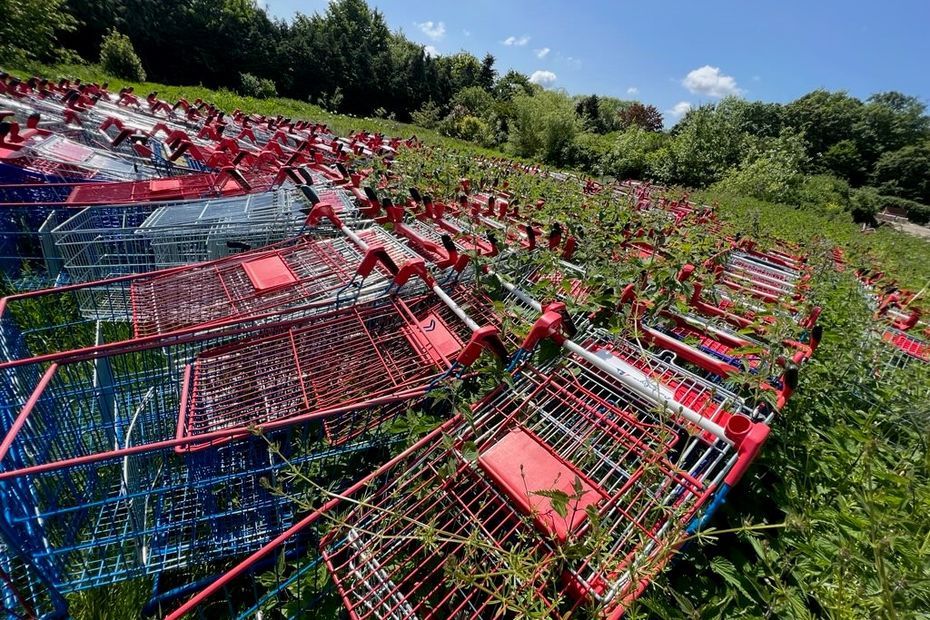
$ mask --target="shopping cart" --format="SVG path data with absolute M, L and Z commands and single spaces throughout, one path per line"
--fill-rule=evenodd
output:
M 781 319 L 795 323 L 803 330 L 810 332 L 814 329 L 822 309 L 818 306 L 811 306 L 808 310 L 808 304 L 780 303 L 741 292 L 729 287 L 716 285 L 706 289 L 700 282 L 694 282 L 692 294 L 687 303 L 701 314 L 707 316 L 719 317 L 737 328 L 750 328 L 756 330 L 764 330 L 766 326 L 776 323 Z
M 33 565 L 15 554 L 9 547 L 0 540 L 0 612 L 6 618 L 64 618 L 67 614 L 67 605 L 62 596 L 48 583 L 43 580 L 41 572 Z
M 749 292 L 767 301 L 794 300 L 802 299 L 808 287 L 806 283 L 810 275 L 789 270 L 744 253 L 734 252 L 727 257 L 727 261 L 719 271 L 719 281 L 738 290 Z
M 456 377 L 488 347 L 498 356 L 506 356 L 494 326 L 479 327 L 449 295 L 431 295 L 407 301 L 394 298 L 299 320 L 127 344 L 117 350 L 78 351 L 45 368 L 31 363 L 8 390 L 3 414 L 9 430 L 0 446 L 0 480 L 10 504 L 3 516 L 13 543 L 63 592 L 93 587 L 196 562 L 249 552 L 287 526 L 295 511 L 293 479 L 283 476 L 284 494 L 264 484 L 303 462 L 326 472 L 342 472 L 338 481 L 360 470 L 344 463 L 392 439 L 387 425 L 424 397 L 443 379 Z M 274 362 L 289 362 L 281 341 L 299 348 L 291 349 L 292 376 Z M 180 411 L 180 426 L 167 413 Z M 246 401 L 257 406 L 252 412 L 241 407 Z M 303 389 L 296 402 L 291 387 Z M 263 437 L 249 432 L 260 427 Z
M 303 238 L 282 248 L 247 252 L 229 258 L 134 279 L 130 287 L 134 335 L 140 337 L 182 329 L 248 315 L 259 316 L 302 305 L 311 311 L 372 299 L 386 293 L 403 265 L 419 257 L 379 226 L 353 231 L 341 238 Z
M 497 609 L 567 612 L 586 606 L 616 617 L 666 562 L 718 490 L 736 482 L 769 430 L 739 413 L 727 417 L 726 427 L 711 437 L 621 382 L 606 349 L 581 351 L 552 368 L 523 368 L 513 386 L 491 396 L 473 409 L 474 421 L 450 433 L 456 441 L 431 445 L 422 461 L 399 470 L 394 480 L 340 518 L 321 544 L 323 556 L 350 613 L 358 617 L 480 616 Z M 736 450 L 728 438 L 738 430 L 756 437 Z M 419 525 L 436 533 L 437 544 L 418 538 Z M 526 565 L 509 564 L 517 554 Z M 472 444 L 478 458 L 468 455 Z
M 317 316 L 282 333 L 204 352 L 185 370 L 185 402 L 178 424 L 178 436 L 192 439 L 191 446 L 200 446 L 199 437 L 227 429 L 239 429 L 240 434 L 252 426 L 317 412 L 345 411 L 368 406 L 373 423 L 380 423 L 377 407 L 385 404 L 393 416 L 395 403 L 422 396 L 436 380 L 472 363 L 483 346 L 489 346 L 498 357 L 507 357 L 495 324 L 500 321 L 481 299 L 462 288 L 443 299 L 430 295 L 420 300 L 390 299 Z M 338 445 L 359 431 L 354 421 L 343 429 L 343 415 L 336 415 L 324 422 L 328 438 Z M 491 322 L 482 328 L 470 316 L 478 316 Z
M 169 333 L 201 331 L 248 320 L 255 322 L 281 320 L 372 299 L 388 292 L 410 261 L 423 260 L 380 228 L 373 227 L 331 238 L 302 237 L 288 240 L 266 250 L 257 250 L 201 264 L 11 295 L 0 300 L 0 363 L 56 359 L 64 353 L 106 345 L 112 348 L 123 342 Z M 418 291 L 416 280 L 395 291 L 406 295 Z
M 512 381 L 482 400 L 465 420 L 458 417 L 308 517 L 168 617 L 177 618 L 209 608 L 219 593 L 234 614 L 237 602 L 249 614 L 284 611 L 292 616 L 313 615 L 328 598 L 318 573 L 320 554 L 351 618 L 478 617 L 536 612 L 545 615 L 568 614 L 586 607 L 615 618 L 663 566 L 686 537 L 703 524 L 745 470 L 768 433 L 768 426 L 750 421 L 736 401 L 718 402 L 713 419 L 698 416 L 699 425 L 680 415 L 681 406 L 667 407 L 627 373 L 625 361 L 613 355 L 618 342 L 602 333 L 564 357 L 538 369 L 524 364 Z M 319 556 L 311 551 L 295 561 L 254 573 L 261 561 L 282 551 L 301 536 L 310 541 L 322 536 Z M 254 598 L 235 584 L 245 579 L 273 584 Z M 714 402 L 714 391 L 696 381 L 692 386 L 693 401 Z
M 881 337 L 883 341 L 893 348 L 894 352 L 889 363 L 889 367 L 901 367 L 915 361 L 930 363 L 930 343 L 912 334 L 890 327 L 883 330 Z
M 119 155 L 87 146 L 70 140 L 59 135 L 38 136 L 19 150 L 4 157 L 3 161 L 8 164 L 22 168 L 32 174 L 53 182 L 73 180 L 132 180 L 147 177 L 158 176 L 158 171 L 153 167 L 147 167 L 144 161 L 125 158 Z
M 174 203 L 146 203 L 117 207 L 87 207 L 52 230 L 52 236 L 72 281 L 86 282 L 220 258 L 251 249 L 258 248 L 298 235 L 306 229 L 307 218 L 314 201 L 320 201 L 315 192 L 303 187 L 286 186 L 269 192 L 212 200 L 199 200 Z M 342 215 L 351 221 L 353 211 Z M 346 208 L 352 208 L 345 203 L 337 203 Z

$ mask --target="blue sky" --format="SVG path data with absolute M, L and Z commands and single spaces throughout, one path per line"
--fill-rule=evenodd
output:
M 656 105 L 671 122 L 690 105 L 712 102 L 727 94 L 738 94 L 752 100 L 787 102 L 815 88 L 840 89 L 862 98 L 879 91 L 896 90 L 930 101 L 930 0 L 887 0 L 883 2 L 824 0 L 709 0 L 705 2 L 554 1 L 550 0 L 368 0 L 385 15 L 391 30 L 401 30 L 411 39 L 444 55 L 465 49 L 480 57 L 487 51 L 495 56 L 499 73 L 514 67 L 551 88 L 563 88 L 573 95 L 595 93 L 640 100 Z M 296 10 L 308 14 L 325 11 L 327 0 L 258 0 L 273 16 L 290 18 Z

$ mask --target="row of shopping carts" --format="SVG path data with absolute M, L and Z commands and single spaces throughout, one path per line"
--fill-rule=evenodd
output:
M 728 238 L 704 264 L 682 266 L 678 279 L 695 282 L 677 306 L 656 308 L 637 285 L 624 286 L 609 314 L 624 318 L 624 330 L 607 328 L 579 309 L 592 292 L 583 267 L 571 262 L 579 244 L 566 222 L 538 221 L 532 212 L 519 212 L 503 192 L 466 182 L 458 199 L 443 201 L 412 189 L 404 198 L 357 173 L 365 157 L 390 155 L 402 142 L 365 134 L 350 160 L 337 161 L 346 148 L 330 147 L 331 161 L 279 162 L 272 184 L 256 183 L 240 160 L 225 172 L 198 172 L 202 188 L 230 178 L 233 190 L 153 198 L 151 183 L 182 178 L 131 180 L 149 184 L 143 199 L 107 204 L 105 195 L 126 195 L 125 180 L 73 184 L 84 205 L 42 197 L 10 201 L 9 209 L 47 209 L 17 229 L 24 235 L 3 268 L 13 282 L 34 257 L 57 287 L 18 291 L 0 300 L 0 542 L 0 598 L 7 614 L 19 617 L 64 616 L 72 593 L 146 578 L 155 584 L 147 614 L 315 617 L 336 605 L 356 618 L 483 617 L 529 614 L 619 616 L 689 537 L 705 525 L 754 460 L 820 337 L 810 299 L 810 270 L 802 256 Z M 65 124 L 113 107 L 141 126 L 143 119 L 169 120 L 206 141 L 219 113 L 206 104 L 169 104 L 94 85 L 13 83 L 5 77 L 6 95 L 25 107 L 41 100 L 49 119 L 63 92 L 77 91 L 60 116 Z M 709 214 L 685 201 L 665 202 L 641 192 L 634 208 L 668 212 L 667 234 L 702 224 Z M 234 113 L 232 122 L 253 129 L 258 142 L 311 125 Z M 409 445 L 411 420 L 439 420 L 440 425 Z M 641 251 L 649 241 L 632 232 L 616 251 Z M 21 252 L 25 238 L 40 241 L 35 257 Z
M 574 288 L 563 301 L 542 303 L 504 277 L 508 309 L 531 324 L 524 340 L 503 337 L 503 344 L 518 347 L 508 358 L 508 379 L 463 412 L 340 494 L 334 494 L 277 538 L 211 584 L 170 616 L 225 614 L 248 616 L 277 609 L 294 618 L 314 614 L 335 595 L 352 617 L 485 617 L 536 612 L 560 615 L 592 609 L 605 616 L 618 616 L 673 555 L 680 543 L 703 526 L 749 466 L 769 432 L 768 424 L 797 384 L 796 366 L 766 380 L 779 395 L 774 406 L 738 395 L 726 381 L 740 370 L 723 360 L 761 369 L 761 349 L 749 346 L 733 326 L 713 325 L 699 307 L 665 326 L 643 326 L 639 340 L 619 338 L 603 330 L 571 321 L 564 304 L 583 291 Z M 788 267 L 789 257 L 744 248 L 731 251 L 722 273 L 746 275 L 750 255 L 761 287 L 777 273 L 791 283 L 807 274 Z M 792 342 L 794 364 L 804 362 L 816 346 L 816 330 L 809 330 L 806 343 Z M 544 340 L 556 343 L 563 353 L 541 364 L 531 354 Z M 521 280 L 526 284 L 547 276 L 543 273 L 526 273 Z M 762 304 L 769 291 L 754 291 Z M 256 595 L 255 581 L 267 584 Z M 698 343 L 687 337 L 702 334 Z
M 884 364 L 885 368 L 901 368 L 914 364 L 930 364 L 930 327 L 922 319 L 921 303 L 920 298 L 924 292 L 915 292 L 902 288 L 882 271 L 864 268 L 855 271 L 860 287 L 873 313 L 873 318 L 877 327 L 877 334 L 891 352 Z
M 307 208 L 327 194 L 337 196 L 345 209 L 353 207 L 353 197 L 367 200 L 360 186 L 362 175 L 348 170 L 345 162 L 371 156 L 392 157 L 401 141 L 366 132 L 339 139 L 323 125 L 237 113 L 228 116 L 206 103 L 140 103 L 129 93 L 110 94 L 104 87 L 66 82 L 11 86 L 10 76 L 0 79 L 5 91 L 0 97 L 0 200 L 4 205 L 0 219 L 0 264 L 14 288 L 27 288 L 69 281 L 85 281 L 214 258 L 279 241 L 298 233 Z M 171 163 L 167 168 L 152 164 L 158 157 L 150 144 L 162 138 L 167 146 L 187 153 L 223 152 L 233 157 L 201 157 L 196 165 L 180 166 L 174 154 L 162 159 Z M 178 258 L 192 242 L 204 247 L 200 257 Z

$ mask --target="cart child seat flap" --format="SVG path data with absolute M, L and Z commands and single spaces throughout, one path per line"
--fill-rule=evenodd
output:
M 242 263 L 243 268 L 255 289 L 261 291 L 279 287 L 297 282 L 297 278 L 285 262 L 280 256 L 270 256 Z
M 564 461 L 537 437 L 523 428 L 515 428 L 479 456 L 478 462 L 482 468 L 495 482 L 505 494 L 513 500 L 520 511 L 532 515 L 538 528 L 562 544 L 567 540 L 569 532 L 575 531 L 586 519 L 588 506 L 596 505 L 606 498 L 606 494 L 587 480 L 573 465 Z M 547 496 L 549 491 L 564 492 L 569 498 L 562 517 L 555 508 L 553 498 Z

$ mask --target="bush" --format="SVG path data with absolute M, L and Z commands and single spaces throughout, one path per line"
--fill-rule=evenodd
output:
M 613 141 L 612 146 L 602 159 L 601 164 L 601 172 L 605 175 L 613 176 L 618 179 L 645 179 L 651 176 L 649 168 L 649 156 L 660 149 L 667 140 L 665 134 L 647 131 L 638 126 L 633 126 L 621 133 L 612 135 Z
M 434 129 L 439 125 L 441 118 L 441 112 L 439 107 L 434 101 L 429 100 L 418 110 L 411 113 L 412 122 L 416 125 L 429 129 Z
M 672 137 L 664 148 L 654 152 L 650 158 L 652 171 L 662 182 L 695 187 L 703 187 L 719 180 L 739 161 L 746 151 L 746 135 L 734 129 L 725 117 L 715 113 L 713 106 L 704 106 L 688 112 L 672 131 Z
M 109 32 L 102 41 L 100 55 L 100 63 L 105 71 L 117 77 L 142 83 L 147 77 L 140 58 L 136 53 L 128 36 L 121 34 L 114 29 Z
M 850 211 L 854 221 L 858 223 L 862 223 L 875 224 L 875 217 L 881 209 L 881 198 L 877 191 L 872 188 L 862 188 L 851 193 Z
M 240 93 L 241 95 L 264 99 L 277 96 L 276 85 L 271 79 L 259 78 L 249 73 L 240 73 Z
M 513 100 L 514 115 L 510 122 L 508 147 L 510 152 L 520 157 L 542 159 L 545 163 L 560 166 L 565 165 L 576 135 L 580 132 L 581 124 L 575 113 L 572 101 L 564 92 L 544 91 L 532 96 L 517 95 Z
M 797 203 L 800 199 L 800 191 L 805 178 L 801 171 L 806 161 L 804 141 L 799 135 L 784 131 L 779 138 L 763 140 L 758 144 L 753 146 L 738 167 L 732 168 L 718 184 L 721 191 L 737 194 L 743 194 L 766 201 L 780 203 Z
M 569 146 L 565 158 L 565 165 L 581 169 L 599 176 L 602 172 L 602 162 L 610 149 L 611 143 L 607 137 L 588 132 L 582 132 L 577 134 Z

